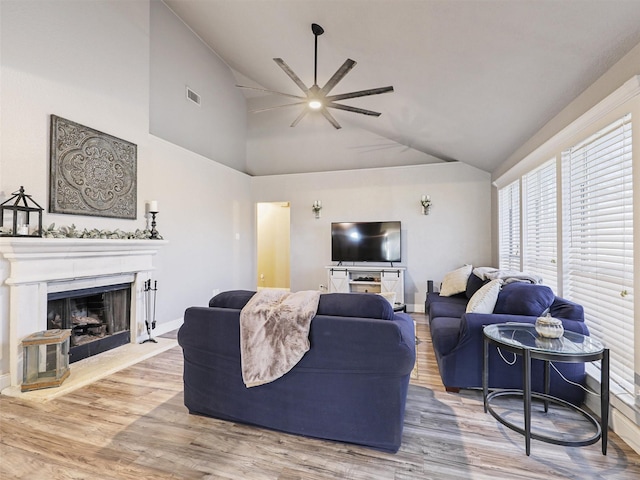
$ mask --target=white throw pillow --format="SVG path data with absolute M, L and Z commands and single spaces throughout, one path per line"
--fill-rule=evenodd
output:
M 446 274 L 443 279 L 441 289 L 439 293 L 442 296 L 451 296 L 460 293 L 465 292 L 466 290 L 468 279 L 472 271 L 472 265 L 466 265 L 462 267 Z
M 467 305 L 466 313 L 476 313 L 489 314 L 493 313 L 503 282 L 499 279 L 495 279 L 484 285 L 472 296 Z

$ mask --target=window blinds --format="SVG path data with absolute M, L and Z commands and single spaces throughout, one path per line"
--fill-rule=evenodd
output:
M 566 252 L 565 296 L 583 305 L 587 324 L 593 336 L 602 340 L 611 351 L 611 377 L 629 392 L 633 394 L 634 364 L 633 257 L 633 224 L 631 118 L 630 114 L 562 154 L 565 203 L 564 211 Z
M 554 158 L 523 176 L 523 271 L 539 275 L 543 279 L 543 283 L 551 288 L 557 295 L 557 209 L 556 162 Z
M 520 270 L 520 195 L 519 180 L 499 190 L 499 268 L 507 270 Z

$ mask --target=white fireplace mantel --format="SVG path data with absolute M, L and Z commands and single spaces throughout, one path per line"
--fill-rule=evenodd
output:
M 48 293 L 121 283 L 132 283 L 131 342 L 136 342 L 145 330 L 144 325 L 143 291 L 145 282 L 154 268 L 153 259 L 161 247 L 169 242 L 162 240 L 75 239 L 71 238 L 57 239 L 2 237 L 0 241 L 0 318 L 0 337 L 3 352 L 9 351 L 8 366 L 11 385 L 20 385 L 22 377 L 22 355 L 21 342 L 23 338 L 35 332 L 46 329 L 47 301 Z M 7 367 L 6 358 L 3 354 L 3 374 Z

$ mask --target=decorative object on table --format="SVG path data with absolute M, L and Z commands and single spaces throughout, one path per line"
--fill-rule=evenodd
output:
M 157 223 L 156 222 L 156 216 L 159 212 L 158 207 L 158 202 L 154 200 L 155 201 L 150 201 L 147 205 L 149 214 L 151 214 L 151 231 L 150 229 L 151 234 L 150 239 L 162 239 L 162 237 L 159 233 L 156 228 Z
M 315 200 L 312 207 L 312 211 L 314 212 L 316 220 L 317 218 L 318 220 L 321 216 L 322 204 L 320 200 Z
M 561 337 L 564 332 L 564 328 L 560 319 L 554 318 L 549 314 L 545 316 L 537 317 L 535 325 L 536 332 L 542 337 L 547 338 L 556 339 Z
M 51 114 L 50 179 L 50 193 L 49 212 L 58 213 L 132 219 L 136 219 L 137 179 L 137 146 L 132 143 Z
M 148 334 L 148 338 L 141 343 L 151 342 L 156 343 L 158 342 L 152 337 L 151 332 L 156 326 L 156 322 L 155 318 L 156 310 L 157 281 L 154 281 L 153 288 L 151 285 L 152 281 L 150 279 L 144 282 L 145 310 L 145 322 Z
M 422 211 L 423 215 L 427 215 L 430 213 L 430 209 L 432 204 L 431 202 L 430 195 L 422 195 L 421 199 Z
M 21 387 L 22 392 L 39 389 L 57 387 L 70 375 L 69 364 L 69 346 L 71 329 L 52 329 L 38 332 L 27 337 L 22 340 L 23 352 L 23 381 Z
M 42 237 L 42 216 L 43 208 L 28 195 L 24 192 L 24 187 L 21 185 L 19 190 L 12 193 L 12 197 L 0 204 L 0 236 L 12 236 L 16 237 L 29 236 Z M 31 213 L 37 213 L 38 217 L 37 227 L 31 227 Z M 10 217 L 10 227 L 4 227 L 5 213 Z

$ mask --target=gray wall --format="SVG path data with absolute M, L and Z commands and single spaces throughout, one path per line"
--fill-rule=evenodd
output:
M 230 70 L 218 56 L 210 49 L 162 2 L 156 0 L 151 2 L 150 26 L 150 133 L 211 159 L 240 171 L 246 171 L 246 104 L 243 94 L 235 85 L 235 80 Z M 197 105 L 186 98 L 187 85 L 200 95 L 201 105 Z

